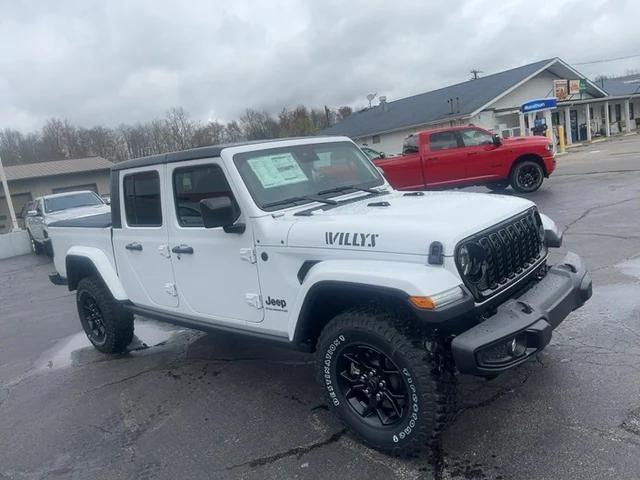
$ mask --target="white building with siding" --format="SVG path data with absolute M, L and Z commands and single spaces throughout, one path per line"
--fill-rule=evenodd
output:
M 401 153 L 403 141 L 408 135 L 431 128 L 468 124 L 474 124 L 505 136 L 516 136 L 529 134 L 536 114 L 524 114 L 519 110 L 522 104 L 534 99 L 554 97 L 554 80 L 583 80 L 587 89 L 580 93 L 558 102 L 558 108 L 546 114 L 547 123 L 564 126 L 568 144 L 580 141 L 590 141 L 594 137 L 635 131 L 638 127 L 640 114 L 640 80 L 612 80 L 596 84 L 558 57 L 537 62 L 447 87 L 394 101 L 384 101 L 373 107 L 354 113 L 335 125 L 324 130 L 321 134 L 350 136 L 358 143 L 392 155 Z

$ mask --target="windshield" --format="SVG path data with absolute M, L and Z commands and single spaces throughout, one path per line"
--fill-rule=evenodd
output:
M 103 205 L 104 203 L 97 195 L 91 192 L 80 192 L 72 194 L 57 197 L 45 198 L 44 201 L 46 213 L 50 213 L 64 210 L 84 206 L 99 205 Z
M 274 210 L 296 204 L 308 203 L 318 200 L 318 195 L 323 195 L 327 198 L 359 189 L 365 189 L 383 185 L 384 181 L 377 169 L 359 149 L 349 142 L 334 142 L 306 145 L 293 146 L 242 153 L 234 155 L 234 162 L 257 205 L 264 210 Z

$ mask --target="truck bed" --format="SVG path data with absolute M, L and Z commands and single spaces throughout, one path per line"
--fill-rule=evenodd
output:
M 61 277 L 66 278 L 66 263 L 65 259 L 70 249 L 74 247 L 85 249 L 97 249 L 103 252 L 111 263 L 115 265 L 111 235 L 111 228 L 112 224 L 111 213 L 104 213 L 72 219 L 63 220 L 49 224 L 49 234 L 51 239 L 54 256 L 54 263 L 55 269 Z

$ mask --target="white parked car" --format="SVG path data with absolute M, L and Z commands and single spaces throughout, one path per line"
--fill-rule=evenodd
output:
M 455 413 L 456 372 L 491 377 L 522 363 L 549 344 L 553 329 L 591 297 L 591 278 L 579 256 L 570 253 L 556 266 L 547 265 L 549 248 L 561 245 L 560 230 L 529 201 L 521 198 L 462 192 L 395 192 L 363 152 L 347 137 L 326 137 L 207 147 L 116 163 L 112 171 L 112 214 L 50 223 L 56 270 L 50 280 L 77 292 L 78 313 L 84 331 L 97 350 L 109 353 L 123 351 L 132 340 L 135 314 L 210 332 L 229 331 L 316 353 L 318 378 L 328 404 L 355 433 L 371 446 L 395 454 L 412 454 L 436 440 Z
M 32 250 L 35 254 L 46 253 L 52 256 L 52 252 L 48 229 L 49 224 L 56 221 L 99 214 L 110 213 L 110 208 L 98 195 L 91 191 L 76 191 L 43 196 L 36 198 L 31 205 L 32 210 L 27 211 L 24 221 L 30 239 Z

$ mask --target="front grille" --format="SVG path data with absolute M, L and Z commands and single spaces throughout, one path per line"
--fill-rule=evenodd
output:
M 456 252 L 465 244 L 474 255 L 473 260 L 481 264 L 481 273 L 472 278 L 465 278 L 458 263 L 458 267 L 464 282 L 477 300 L 482 301 L 502 290 L 528 273 L 542 260 L 546 253 L 546 248 L 538 233 L 538 229 L 541 222 L 537 209 L 533 208 L 526 212 L 481 232 L 460 242 Z

